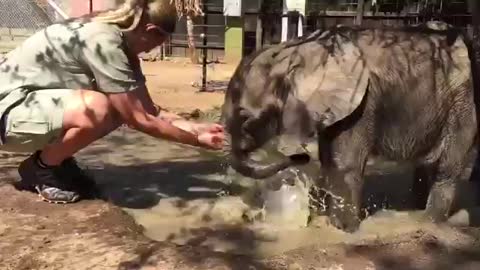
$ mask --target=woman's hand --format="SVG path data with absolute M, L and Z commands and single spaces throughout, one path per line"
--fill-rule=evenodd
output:
M 225 138 L 224 132 L 224 128 L 220 125 L 212 123 L 200 123 L 190 122 L 190 130 L 198 136 L 198 141 L 203 144 L 205 148 L 209 148 L 214 150 L 218 150 L 222 149 Z
M 214 150 L 218 150 L 222 149 L 225 138 L 224 132 L 224 128 L 220 125 L 212 123 L 198 123 L 190 121 L 182 120 L 176 120 L 172 122 L 173 125 L 186 131 L 196 135 L 201 147 Z
M 172 124 L 186 131 L 193 133 L 197 135 L 204 133 L 212 132 L 215 133 L 220 132 L 224 132 L 224 128 L 221 125 L 213 123 L 199 123 L 191 121 L 183 120 L 176 120 L 172 121 Z
M 221 150 L 223 147 L 224 139 L 225 139 L 223 131 L 219 132 L 206 132 L 198 134 L 198 140 L 202 147 L 209 149 L 216 150 Z

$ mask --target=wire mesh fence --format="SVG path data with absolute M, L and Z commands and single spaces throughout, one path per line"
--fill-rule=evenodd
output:
M 41 0 L 0 0 L 0 28 L 13 28 L 36 29 L 40 29 L 50 24 L 51 20 L 45 11 L 41 7 L 45 1 Z
M 0 28 L 21 28 L 34 30 L 43 28 L 55 22 L 61 21 L 69 17 L 69 15 L 74 8 L 73 7 L 81 1 L 88 5 L 88 0 L 73 0 L 75 1 L 67 0 L 0 0 Z

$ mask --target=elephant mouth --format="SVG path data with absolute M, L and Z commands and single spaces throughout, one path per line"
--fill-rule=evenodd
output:
M 288 156 L 293 166 L 294 165 L 304 165 L 310 162 L 311 158 L 309 154 L 307 153 L 298 153 L 300 154 L 295 154 Z
M 245 176 L 255 179 L 263 179 L 268 178 L 275 175 L 280 171 L 287 169 L 287 167 L 304 165 L 310 162 L 311 158 L 308 153 L 300 153 L 284 156 L 278 161 L 273 163 L 267 164 L 261 164 L 260 162 L 254 161 L 249 158 L 249 153 L 242 152 L 241 154 L 237 153 L 233 155 L 232 166 L 236 171 Z

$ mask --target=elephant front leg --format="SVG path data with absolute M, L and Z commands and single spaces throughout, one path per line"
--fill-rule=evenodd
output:
M 353 232 L 357 230 L 361 222 L 362 196 L 363 187 L 364 183 L 361 168 L 350 168 L 346 169 L 330 168 L 327 173 L 326 178 L 328 196 L 327 203 L 327 212 L 332 225 L 341 230 L 348 232 Z
M 327 208 L 326 211 L 332 225 L 341 230 L 348 232 L 352 232 L 357 230 L 362 220 L 362 197 L 364 182 L 364 171 L 367 159 L 369 155 L 372 143 L 366 125 L 361 122 L 357 124 L 356 128 L 343 132 L 339 135 L 329 136 L 332 134 L 326 133 L 319 137 L 319 159 L 321 163 L 324 179 L 324 188 L 327 192 L 326 203 Z

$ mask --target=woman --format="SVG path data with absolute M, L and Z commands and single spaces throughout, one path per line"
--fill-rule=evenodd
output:
M 137 55 L 142 52 L 146 52 L 161 44 L 173 32 L 177 18 L 175 9 L 169 0 L 127 0 L 120 8 L 54 24 L 35 34 L 0 61 L 0 89 L 1 141 L 0 150 L 15 152 L 27 152 L 34 153 L 19 165 L 22 186 L 37 191 L 45 201 L 59 203 L 75 202 L 89 194 L 94 186 L 94 182 L 85 176 L 72 157 L 75 153 L 124 124 L 151 136 L 185 144 L 213 149 L 222 149 L 223 131 L 222 126 L 185 122 L 180 123 L 182 130 L 171 123 L 178 116 L 165 113 L 153 103 L 146 86 Z

